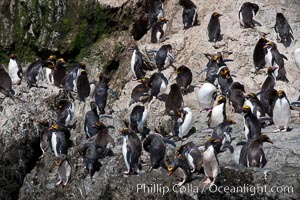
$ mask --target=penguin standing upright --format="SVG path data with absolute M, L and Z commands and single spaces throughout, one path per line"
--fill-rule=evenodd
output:
M 288 100 L 284 91 L 282 90 L 278 90 L 277 93 L 277 97 L 273 103 L 272 107 L 273 111 L 273 122 L 277 129 L 274 130 L 274 132 L 278 132 L 282 130 L 281 129 L 283 126 L 283 130 L 281 131 L 285 132 L 288 130 L 290 121 L 291 119 L 291 112 L 289 100 Z
M 245 138 L 249 141 L 258 138 L 261 134 L 261 126 L 257 118 L 252 112 L 250 107 L 248 106 L 243 106 L 242 110 L 243 114 L 244 123 L 245 133 Z
M 187 29 L 191 27 L 195 24 L 197 16 L 197 8 L 195 4 L 190 0 L 180 0 L 179 3 L 183 8 L 182 19 L 184 27 L 184 29 Z
M 286 71 L 284 67 L 284 58 L 287 59 L 285 56 L 278 51 L 277 46 L 274 42 L 268 41 L 264 48 L 267 48 L 267 53 L 265 57 L 266 63 L 269 66 L 278 67 L 278 69 L 276 69 L 274 73 L 277 81 L 278 80 L 283 81 L 288 83 L 289 81 L 286 76 Z
M 86 138 L 89 138 L 97 134 L 98 128 L 96 127 L 95 126 L 98 121 L 99 123 L 99 116 L 97 110 L 97 106 L 95 102 L 91 102 L 90 104 L 91 110 L 89 111 L 85 114 L 84 129 L 86 134 Z
M 159 19 L 163 17 L 164 17 L 164 11 L 163 7 L 164 8 L 163 4 L 161 0 L 148 0 L 148 5 L 149 7 L 148 12 L 148 17 L 150 22 L 151 28 L 158 20 Z
M 69 100 L 63 99 L 56 104 L 57 112 L 57 119 L 56 123 L 59 125 L 63 125 L 67 127 L 70 127 L 71 125 L 72 120 L 73 122 L 75 110 L 74 103 L 70 102 Z
M 57 57 L 54 55 L 50 55 L 48 59 L 47 58 L 47 62 L 51 63 L 52 65 L 52 67 L 50 68 L 45 68 L 45 76 L 47 80 L 47 81 L 49 84 L 54 85 L 54 79 L 53 77 L 54 69 L 56 65 Z
M 266 142 L 273 144 L 273 141 L 266 135 L 260 135 L 259 137 L 251 141 L 246 142 L 241 142 L 236 145 L 243 145 L 243 146 L 240 153 L 239 164 L 246 167 L 254 167 L 263 168 L 267 163 L 267 162 L 264 151 L 263 150 L 263 143 Z
M 127 169 L 127 171 L 123 173 L 128 175 L 131 174 L 139 174 L 139 170 L 141 170 L 141 162 L 140 158 L 142 150 L 142 146 L 141 142 L 139 138 L 135 133 L 131 131 L 127 128 L 125 128 L 119 131 L 120 133 L 123 137 L 123 144 L 122 149 L 123 155 Z
M 130 126 L 131 130 L 135 132 L 136 133 L 143 133 L 143 130 L 144 124 L 146 120 L 148 113 L 148 109 L 144 106 L 138 105 L 134 107 L 130 115 Z
M 245 95 L 245 92 L 244 85 L 239 82 L 233 82 L 230 86 L 228 92 L 229 101 L 230 101 L 232 106 L 233 106 L 235 114 L 236 113 L 240 113 L 242 112 L 242 108 L 244 104 L 245 100 L 244 93 Z
M 96 84 L 95 93 L 95 102 L 97 105 L 101 115 L 105 113 L 106 102 L 107 104 L 108 90 L 109 89 L 108 87 L 109 77 L 106 75 L 99 74 L 99 81 L 97 85 Z
M 293 32 L 287 20 L 283 14 L 281 13 L 277 13 L 276 16 L 276 22 L 274 27 L 275 31 L 277 34 L 277 41 L 280 42 L 282 42 L 287 48 L 290 45 L 291 41 L 291 39 L 294 39 L 292 33 L 293 35 Z
M 263 108 L 262 104 L 258 98 L 255 93 L 250 93 L 245 96 L 246 101 L 245 101 L 244 105 L 246 105 L 250 107 L 253 114 L 258 118 L 264 117 L 265 116 L 265 112 Z
M 219 84 L 222 95 L 228 95 L 230 85 L 234 82 L 233 81 L 232 76 L 231 76 L 229 68 L 226 66 L 222 66 L 224 67 L 220 67 L 218 73 L 218 84 Z
M 242 4 L 239 10 L 239 18 L 241 26 L 243 26 L 245 28 L 254 28 L 255 26 L 254 19 L 253 21 L 253 16 L 258 12 L 259 8 L 259 6 L 257 4 L 249 2 L 246 2 Z
M 77 83 L 78 75 L 79 77 L 81 70 L 79 69 L 86 70 L 86 65 L 84 63 L 80 62 L 81 63 L 76 63 L 73 67 L 67 74 L 65 78 L 65 87 L 67 91 L 77 92 Z
M 254 49 L 253 56 L 253 61 L 255 69 L 255 73 L 256 73 L 266 65 L 265 54 L 266 56 L 267 50 L 263 47 L 268 43 L 266 42 L 270 42 L 265 38 L 263 37 L 259 39 Z
M 215 146 L 220 144 L 221 142 L 221 140 L 220 139 L 210 138 L 206 143 L 205 149 L 206 149 L 203 154 L 203 166 L 206 178 L 207 178 L 204 184 L 209 186 L 213 185 L 219 172 L 219 162 L 217 156 L 217 154 L 215 150 Z
M 215 86 L 213 84 L 209 83 L 205 83 L 198 91 L 197 94 L 197 98 L 199 106 L 204 110 L 210 110 L 213 106 L 214 100 L 216 99 L 217 95 L 217 90 Z
M 155 72 L 157 73 L 152 74 L 149 80 L 148 87 L 149 85 L 150 90 L 149 92 L 151 96 L 157 97 L 158 98 L 166 91 L 168 83 L 168 81 L 164 74 L 160 72 Z
M 163 140 L 162 136 L 156 133 L 152 133 L 154 134 L 151 134 L 144 139 L 142 144 L 145 151 L 149 153 L 150 154 L 150 158 L 151 166 L 150 173 L 153 169 L 157 169 L 160 167 L 167 169 L 165 162 L 164 164 L 164 159 L 166 151 L 166 145 Z
M 185 107 L 180 111 L 179 111 L 178 115 L 179 115 L 177 119 L 176 119 L 174 131 L 175 135 L 176 135 L 181 139 L 182 139 L 186 138 L 188 134 L 192 127 L 193 120 L 193 116 L 192 111 L 189 107 Z
M 155 57 L 157 67 L 159 71 L 166 69 L 166 67 L 171 66 L 174 61 L 174 56 L 172 54 L 172 47 L 169 43 L 168 45 L 165 45 L 161 46 L 156 55 L 156 59 Z
M 193 76 L 192 71 L 187 67 L 183 65 L 176 69 L 177 74 L 176 81 L 176 82 L 183 92 L 181 93 L 185 94 L 189 86 L 191 85 Z
M 216 43 L 217 41 L 221 40 L 221 32 L 219 16 L 223 16 L 217 12 L 214 12 L 211 16 L 207 29 L 208 33 L 209 40 L 207 41 Z
M 0 92 L 6 96 L 11 98 L 14 101 L 15 98 L 13 94 L 14 93 L 12 89 L 12 81 L 9 75 L 5 70 L 3 66 L 3 65 L 0 64 Z
M 108 155 L 113 155 L 113 153 L 109 147 L 111 144 L 111 146 L 115 146 L 114 140 L 110 134 L 109 133 L 108 127 L 105 126 L 102 122 L 98 122 L 95 126 L 96 126 L 98 130 L 96 135 L 89 139 L 89 140 L 94 141 L 95 145 L 96 145 L 98 154 L 99 154 L 99 158 L 103 158 L 107 156 Z
M 166 31 L 168 19 L 167 19 L 163 17 L 162 17 L 160 18 L 159 18 L 157 22 L 156 22 L 152 25 L 151 38 L 151 43 L 157 43 L 161 41 L 161 40 L 164 36 Z
M 233 120 L 227 118 L 226 120 L 225 120 L 214 128 L 211 138 L 218 139 L 222 140 L 220 144 L 215 146 L 215 149 L 217 153 L 220 153 L 226 151 L 226 149 L 229 149 L 232 154 L 234 151 L 233 147 L 231 145 L 232 140 L 231 135 L 232 129 L 231 125 L 236 124 Z
M 217 99 L 217 105 L 209 112 L 208 117 L 208 127 L 211 128 L 215 127 L 219 124 L 223 122 L 223 121 L 227 119 L 226 112 L 226 97 L 221 95 Z
M 180 146 L 176 151 L 176 157 L 178 157 L 181 155 L 185 157 L 188 161 L 192 173 L 196 172 L 199 173 L 202 167 L 203 161 L 203 152 L 200 151 L 198 146 L 196 146 L 193 142 L 189 142 L 185 144 Z
M 21 84 L 23 73 L 22 67 L 18 59 L 16 54 L 11 54 L 8 66 L 8 72 L 10 77 L 12 81 L 12 84 L 19 85 Z
M 167 114 L 173 116 L 183 107 L 183 98 L 181 93 L 180 88 L 175 82 L 174 84 L 172 84 L 170 88 L 171 88 L 166 101 L 165 103 L 166 111 Z
M 86 70 L 84 70 L 80 69 L 80 74 L 77 79 L 77 95 L 78 93 L 79 100 L 84 102 L 86 97 L 87 98 L 90 94 L 90 85 L 88 77 Z
M 58 171 L 59 180 L 60 178 L 59 182 L 56 183 L 56 185 L 62 185 L 60 186 L 65 187 L 70 180 L 73 168 L 74 168 L 72 163 L 71 162 L 67 157 L 68 156 L 64 154 L 60 154 L 62 155 L 57 156 L 55 162 L 58 168 L 57 173 Z
M 63 154 L 67 155 L 68 149 L 68 140 L 70 137 L 68 130 L 59 125 L 55 124 L 56 125 L 52 125 L 48 130 L 50 131 L 51 135 L 50 140 L 52 148 L 56 157 L 57 157 L 62 154 Z
M 62 87 L 64 83 L 65 75 L 66 77 L 66 63 L 63 58 L 59 58 L 57 61 L 57 63 L 54 69 L 53 73 L 54 85 L 58 87 Z
M 272 116 L 272 108 L 271 110 L 272 103 L 277 95 L 276 96 L 276 91 L 274 88 L 276 83 L 276 79 L 274 73 L 274 71 L 278 68 L 276 67 L 269 67 L 267 71 L 268 75 L 264 82 L 263 83 L 260 92 L 260 100 L 262 104 L 265 113 L 267 113 L 271 118 Z
M 223 60 L 222 55 L 222 54 L 218 52 L 219 53 L 217 53 L 213 55 L 209 54 L 205 54 L 205 55 L 209 60 L 209 61 L 206 66 L 206 77 L 205 81 L 206 81 L 212 84 L 215 84 L 215 81 L 218 77 L 218 71 L 221 66 L 225 66 L 226 65 Z
M 129 50 L 133 50 L 132 56 L 131 59 L 131 69 L 135 78 L 138 80 L 144 77 L 146 73 L 145 72 L 143 69 L 143 60 L 142 55 L 137 46 L 138 45 L 132 45 L 130 49 L 129 47 Z
M 180 158 L 177 158 L 167 167 L 168 171 L 168 176 L 171 176 L 174 172 L 174 174 L 180 182 L 174 185 L 180 187 L 186 183 L 186 182 L 191 181 L 192 175 L 191 170 L 187 162 L 187 160 L 179 157 Z

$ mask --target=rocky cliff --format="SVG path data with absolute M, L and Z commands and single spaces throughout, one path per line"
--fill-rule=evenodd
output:
M 119 94 L 119 100 L 109 97 L 106 113 L 112 113 L 113 119 L 104 119 L 105 124 L 115 126 L 109 130 L 115 141 L 115 145 L 112 149 L 115 155 L 101 160 L 103 165 L 91 180 L 84 167 L 83 160 L 78 153 L 78 146 L 85 138 L 83 127 L 84 113 L 89 110 L 90 97 L 83 103 L 75 100 L 75 119 L 77 123 L 76 129 L 71 131 L 71 138 L 74 144 L 68 153 L 74 166 L 71 182 L 64 188 L 54 185 L 58 180 L 56 170 L 49 170 L 54 160 L 52 151 L 47 152 L 43 158 L 39 159 L 41 152 L 39 145 L 40 140 L 37 120 L 46 119 L 51 123 L 55 121 L 55 99 L 60 98 L 60 89 L 43 82 L 46 89 L 38 88 L 28 89 L 25 80 L 18 86 L 14 86 L 15 94 L 26 102 L 16 103 L 0 94 L 0 166 L 2 173 L 0 184 L 1 199 L 170 199 L 205 199 L 209 198 L 236 199 L 256 199 L 260 198 L 277 199 L 298 199 L 300 194 L 299 176 L 300 158 L 299 115 L 296 111 L 292 113 L 291 131 L 284 133 L 272 133 L 274 125 L 263 130 L 275 143 L 264 145 L 268 163 L 264 169 L 244 168 L 237 165 L 240 147 L 234 146 L 238 140 L 233 142 L 235 153 L 225 152 L 219 156 L 221 171 L 217 179 L 216 186 L 291 186 L 294 192 L 236 192 L 226 193 L 202 191 L 204 177 L 200 174 L 198 178 L 189 184 L 193 189 L 188 190 L 188 183 L 185 191 L 172 190 L 174 178 L 168 176 L 165 170 L 154 170 L 148 174 L 148 166 L 144 167 L 140 176 L 127 176 L 122 174 L 126 169 L 121 151 L 122 139 L 116 131 L 125 126 L 124 121 L 129 121 L 129 115 L 134 105 L 130 105 L 130 93 L 137 83 L 133 81 L 130 66 L 131 53 L 126 50 L 135 42 L 144 53 L 149 50 L 157 50 L 164 44 L 172 44 L 176 67 L 184 64 L 193 71 L 193 85 L 201 86 L 205 78 L 204 73 L 200 73 L 206 66 L 207 60 L 203 53 L 214 53 L 218 51 L 233 52 L 227 58 L 235 60 L 227 64 L 235 78 L 246 85 L 245 92 L 258 92 L 260 87 L 266 76 L 265 71 L 255 76 L 252 56 L 254 47 L 259 38 L 266 33 L 269 40 L 276 41 L 274 29 L 276 12 L 284 13 L 294 32 L 294 41 L 286 49 L 280 42 L 277 49 L 289 59 L 285 63 L 289 83 L 278 82 L 275 88 L 285 90 L 290 101 L 295 101 L 299 97 L 300 73 L 294 62 L 293 51 L 299 47 L 300 25 L 300 1 L 286 0 L 252 1 L 260 5 L 260 10 L 254 18 L 263 25 L 252 29 L 242 29 L 239 24 L 238 10 L 243 1 L 194 1 L 197 7 L 198 24 L 187 30 L 183 30 L 181 6 L 174 0 L 164 0 L 165 16 L 169 19 L 167 32 L 162 42 L 157 44 L 150 44 L 150 32 L 147 20 L 147 1 L 92 1 L 78 0 L 74 1 L 58 0 L 44 1 L 22 0 L 6 0 L 0 2 L 0 48 L 0 60 L 7 66 L 9 53 L 17 53 L 22 61 L 24 70 L 28 67 L 28 63 L 39 57 L 44 59 L 51 54 L 64 57 L 68 62 L 84 61 L 88 67 L 90 80 L 97 80 L 97 75 L 103 71 L 110 72 L 112 79 L 108 85 Z M 193 110 L 195 133 L 187 139 L 201 145 L 209 138 L 211 133 L 206 131 L 206 113 L 200 113 L 195 87 L 194 91 L 184 96 L 184 103 Z M 164 114 L 165 105 L 162 101 L 154 100 L 147 121 L 147 126 L 152 130 L 157 129 L 167 134 L 171 131 L 171 118 Z M 224 15 L 220 17 L 223 39 L 217 43 L 218 49 L 214 48 L 212 43 L 208 42 L 206 30 L 210 15 L 216 11 Z M 231 112 L 231 106 L 227 105 L 228 115 L 238 123 L 233 126 L 233 136 L 240 136 L 243 132 L 242 115 Z M 170 189 L 164 194 L 160 191 L 149 191 L 137 190 L 143 183 L 149 188 L 157 185 Z M 175 74 L 171 68 L 164 71 L 170 85 L 174 82 Z M 148 154 L 144 152 L 143 157 L 148 164 Z M 148 71 L 147 76 L 151 75 L 154 71 Z

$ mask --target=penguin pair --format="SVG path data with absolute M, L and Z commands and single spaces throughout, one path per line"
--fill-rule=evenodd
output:
M 176 69 L 176 71 L 177 75 L 176 80 L 177 85 L 179 86 L 182 92 L 182 94 L 186 94 L 188 89 L 192 82 L 193 75 L 191 70 L 187 67 L 183 65 Z
M 232 76 L 231 76 L 229 68 L 227 66 L 223 66 L 219 68 L 218 73 L 218 82 L 222 95 L 223 95 L 227 96 L 229 91 L 229 88 L 233 82 Z
M 162 17 L 160 18 L 159 18 L 157 22 L 156 22 L 152 25 L 151 38 L 151 43 L 158 43 L 162 41 L 160 40 L 164 37 L 167 27 L 167 23 L 169 20 L 163 17 Z
M 245 92 L 244 85 L 239 82 L 233 82 L 230 86 L 228 90 L 228 94 L 229 100 L 234 109 L 235 114 L 236 113 L 240 113 L 242 112 L 242 108 L 244 104 L 245 100 Z
M 226 110 L 226 97 L 221 95 L 217 99 L 217 105 L 213 107 L 211 111 L 209 112 L 208 117 L 208 126 L 209 128 L 213 128 L 220 124 L 221 123 L 225 120 L 227 119 Z
M 276 16 L 276 22 L 274 28 L 274 29 L 277 34 L 277 41 L 283 43 L 284 46 L 286 47 L 290 46 L 292 39 L 294 40 L 293 33 L 293 32 L 287 20 L 283 14 L 281 13 L 277 13 Z
M 61 154 L 55 158 L 55 165 L 58 167 L 57 172 L 60 180 L 55 184 L 57 185 L 61 185 L 63 189 L 67 184 L 68 184 L 71 178 L 72 172 L 74 168 L 74 167 L 70 159 L 65 154 Z
M 183 26 L 184 27 L 183 29 L 185 30 L 195 25 L 195 24 L 197 20 L 197 8 L 195 4 L 190 0 L 180 0 L 179 3 L 183 8 L 182 16 Z
M 178 85 L 178 84 L 175 83 L 171 85 L 169 94 L 168 95 L 167 99 L 165 103 L 166 112 L 168 115 L 175 116 L 175 114 L 179 112 L 179 111 L 183 106 L 184 105 L 183 98 L 180 88 Z
M 161 71 L 165 69 L 169 66 L 173 64 L 175 61 L 174 56 L 172 54 L 172 46 L 169 44 L 161 46 L 159 50 L 157 51 L 155 61 L 156 61 L 156 65 L 159 71 Z
M 71 127 L 72 126 L 71 124 L 74 118 L 75 109 L 74 104 L 75 103 L 69 102 L 71 101 L 65 99 L 61 99 L 56 105 L 57 111 L 57 119 L 56 123 L 60 125 L 63 125 L 67 127 Z
M 242 4 L 239 10 L 239 15 L 240 25 L 245 28 L 254 28 L 255 26 L 255 21 L 253 19 L 254 15 L 256 15 L 259 9 L 259 6 L 257 4 L 249 2 L 246 2 Z
M 284 91 L 282 90 L 278 90 L 277 93 L 277 95 L 274 101 L 272 106 L 273 114 L 273 121 L 276 128 L 274 131 L 274 132 L 278 132 L 282 130 L 282 132 L 284 132 L 288 131 L 291 118 L 291 112 L 289 100 L 288 100 Z
M 212 83 L 206 82 L 208 83 L 204 83 L 200 89 L 198 90 L 197 94 L 197 98 L 199 106 L 205 111 L 212 109 L 214 102 L 217 96 L 217 88 Z
M 154 169 L 158 169 L 160 167 L 167 169 L 166 165 L 164 160 L 166 151 L 166 145 L 161 135 L 157 133 L 152 133 L 154 134 L 151 134 L 144 139 L 142 145 L 145 151 L 149 153 L 150 157 L 151 167 L 149 172 L 150 172 Z
M 263 37 L 259 39 L 254 49 L 253 54 L 253 61 L 255 69 L 255 73 L 256 73 L 261 69 L 265 67 L 266 63 L 265 56 L 267 53 L 267 52 L 266 48 L 264 48 L 269 41 L 264 37 Z
M 196 146 L 193 142 L 189 142 L 185 144 L 180 146 L 176 151 L 176 157 L 178 158 L 180 155 L 185 157 L 188 162 L 189 165 L 192 173 L 200 173 L 202 168 L 203 160 L 203 153 L 198 146 Z
M 79 72 L 79 74 L 77 78 L 76 84 L 78 97 L 79 97 L 79 100 L 85 102 L 85 100 L 90 94 L 90 83 L 88 77 L 87 71 L 84 69 L 80 69 Z
M 216 43 L 216 42 L 221 40 L 221 30 L 219 17 L 223 15 L 218 13 L 219 12 L 214 12 L 211 16 L 207 29 L 208 33 L 209 40 L 207 41 Z
M 244 122 L 245 134 L 245 136 L 246 140 L 250 141 L 257 138 L 261 135 L 261 126 L 259 121 L 255 115 L 252 112 L 250 107 L 245 105 L 242 109 Z
M 81 62 L 80 63 L 76 63 L 67 74 L 65 78 L 65 89 L 68 91 L 73 92 L 77 92 L 77 80 L 82 71 L 82 70 L 86 70 L 86 66 L 85 63 Z
M 135 78 L 138 80 L 144 77 L 146 73 L 143 68 L 143 60 L 142 55 L 140 51 L 137 46 L 138 45 L 132 45 L 131 48 L 128 49 L 133 51 L 131 59 L 131 70 Z
M 219 172 L 219 162 L 217 157 L 217 153 L 215 149 L 219 144 L 220 146 L 221 141 L 220 139 L 210 138 L 205 144 L 205 150 L 203 154 L 203 167 L 206 178 L 205 183 L 204 181 L 205 186 L 209 185 L 210 186 L 214 184 L 216 180 L 216 178 Z
M 186 183 L 192 180 L 192 175 L 191 170 L 188 164 L 186 159 L 184 158 L 178 157 L 180 158 L 176 158 L 171 164 L 169 164 L 167 168 L 168 172 L 168 176 L 170 176 L 173 174 L 176 176 L 179 181 L 180 182 L 174 185 L 175 186 L 180 187 Z
M 272 109 L 271 107 L 276 97 L 276 91 L 274 88 L 276 83 L 276 79 L 274 73 L 274 71 L 278 68 L 276 67 L 269 67 L 267 71 L 268 75 L 261 87 L 260 94 L 260 100 L 265 113 L 267 113 L 271 118 L 272 116 Z
M 84 158 L 85 165 L 85 169 L 88 170 L 91 180 L 96 171 L 99 171 L 102 164 L 98 161 L 99 157 L 98 151 L 96 146 L 94 142 L 89 141 L 84 143 L 82 143 L 79 147 L 79 151 L 78 149 L 79 154 L 83 156 Z
M 276 79 L 288 83 L 289 81 L 286 76 L 286 71 L 284 67 L 284 59 L 288 60 L 287 59 L 285 56 L 278 51 L 277 46 L 274 42 L 269 41 L 269 42 L 265 43 L 267 44 L 263 47 L 267 49 L 267 53 L 265 56 L 266 64 L 269 66 L 277 67 L 278 69 L 277 68 L 274 72 Z
M 243 146 L 240 153 L 239 164 L 246 167 L 255 167 L 262 168 L 267 164 L 267 160 L 265 156 L 265 154 L 263 150 L 263 143 L 266 142 L 273 144 L 273 141 L 266 135 L 261 135 L 255 139 L 251 141 L 245 142 L 240 142 L 236 145 L 243 145 Z
M 148 3 L 149 8 L 148 11 L 148 16 L 151 27 L 161 18 L 164 17 L 164 6 L 162 1 L 160 0 L 149 0 Z
M 0 64 L 0 92 L 6 96 L 11 98 L 14 101 L 16 97 L 14 95 L 14 91 L 12 89 L 12 81 L 9 75 L 5 70 L 3 66 L 3 65 Z
M 122 129 L 118 132 L 123 136 L 123 140 L 122 151 L 125 162 L 127 169 L 127 171 L 123 174 L 129 175 L 134 174 L 138 174 L 142 167 L 141 164 L 141 159 L 140 159 L 142 151 L 142 145 L 140 140 L 138 136 L 132 131 L 127 128 Z
M 185 140 L 189 133 L 192 128 L 193 118 L 192 110 L 188 107 L 185 107 L 177 113 L 177 116 L 175 120 L 175 124 L 173 132 L 174 137 L 175 136 L 177 136 L 181 139 Z
M 23 74 L 22 66 L 21 65 L 18 59 L 16 54 L 11 54 L 8 66 L 8 72 L 10 77 L 12 81 L 12 84 L 16 85 L 20 85 L 22 80 Z

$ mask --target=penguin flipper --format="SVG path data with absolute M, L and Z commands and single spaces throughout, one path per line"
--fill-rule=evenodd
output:
M 172 145 L 174 147 L 176 147 L 176 143 L 173 141 L 167 138 L 163 138 L 164 143 Z
M 288 60 L 288 59 L 285 55 L 281 54 L 280 54 L 282 57 L 283 58 L 286 60 Z M 273 62 L 272 61 L 272 63 L 273 63 Z

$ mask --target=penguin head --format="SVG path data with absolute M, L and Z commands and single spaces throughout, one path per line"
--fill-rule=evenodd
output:
M 270 41 L 269 40 L 263 48 L 265 48 L 276 49 L 277 47 L 277 46 L 274 42 Z
M 187 71 L 187 67 L 183 65 L 181 66 L 180 67 L 176 69 L 176 72 L 178 75 L 183 73 L 183 72 Z
M 86 70 L 86 64 L 83 62 L 79 62 L 80 67 L 82 70 Z
M 209 138 L 205 143 L 205 147 L 206 149 L 210 146 L 212 145 L 214 148 L 222 144 L 222 140 L 217 138 Z
M 128 49 L 128 51 L 138 50 L 138 49 L 137 45 L 133 44 L 135 45 L 131 45 Z
M 145 77 L 142 78 L 138 80 L 140 82 L 146 86 L 148 86 L 149 82 L 149 78 Z
M 267 71 L 268 76 L 269 75 L 272 75 L 275 70 L 279 68 L 277 67 L 269 67 Z
M 124 135 L 129 135 L 130 133 L 130 132 L 129 128 L 122 128 L 124 129 L 120 129 L 119 132 L 121 135 L 126 136 Z
M 54 124 L 47 130 L 56 130 L 56 131 L 60 129 L 60 126 L 58 124 Z
M 65 154 L 60 154 L 60 155 L 56 157 L 55 162 L 55 164 L 58 168 L 60 166 L 63 161 L 67 159 L 67 155 Z
M 59 58 L 58 60 L 57 58 L 57 64 L 65 68 L 66 67 L 66 63 L 64 59 L 63 58 Z
M 224 66 L 220 68 L 218 72 L 218 75 L 224 78 L 229 79 L 231 78 L 230 71 L 228 67 L 226 66 Z
M 284 91 L 282 90 L 278 90 L 277 92 L 277 96 L 280 98 L 282 98 L 286 97 L 286 95 Z
M 255 93 L 250 93 L 244 96 L 246 97 L 244 98 L 249 99 L 256 99 L 257 97 Z
M 48 59 L 46 60 L 50 62 L 55 62 L 57 59 L 58 58 L 54 55 L 50 55 Z
M 169 20 L 166 18 L 162 17 L 158 19 L 158 22 L 162 24 L 167 23 Z
M 256 15 L 259 9 L 259 6 L 257 4 L 253 3 L 251 5 L 253 12 L 254 10 L 255 15 Z
M 242 108 L 242 113 L 247 114 L 252 112 L 250 107 L 246 105 L 245 104 Z
M 17 55 L 15 54 L 11 54 L 10 57 L 10 59 L 15 60 L 17 59 Z
M 257 141 L 261 143 L 266 142 L 273 144 L 275 143 L 265 134 L 261 134 L 263 135 L 258 136 L 256 140 Z
M 212 17 L 219 17 L 223 15 L 217 12 L 214 12 L 212 15 Z
M 217 99 L 217 105 L 219 105 L 223 103 L 226 103 L 226 97 L 222 95 L 220 95 Z
M 101 122 L 97 122 L 96 124 L 92 125 L 92 127 L 97 128 L 99 130 L 106 128 L 106 126 Z

